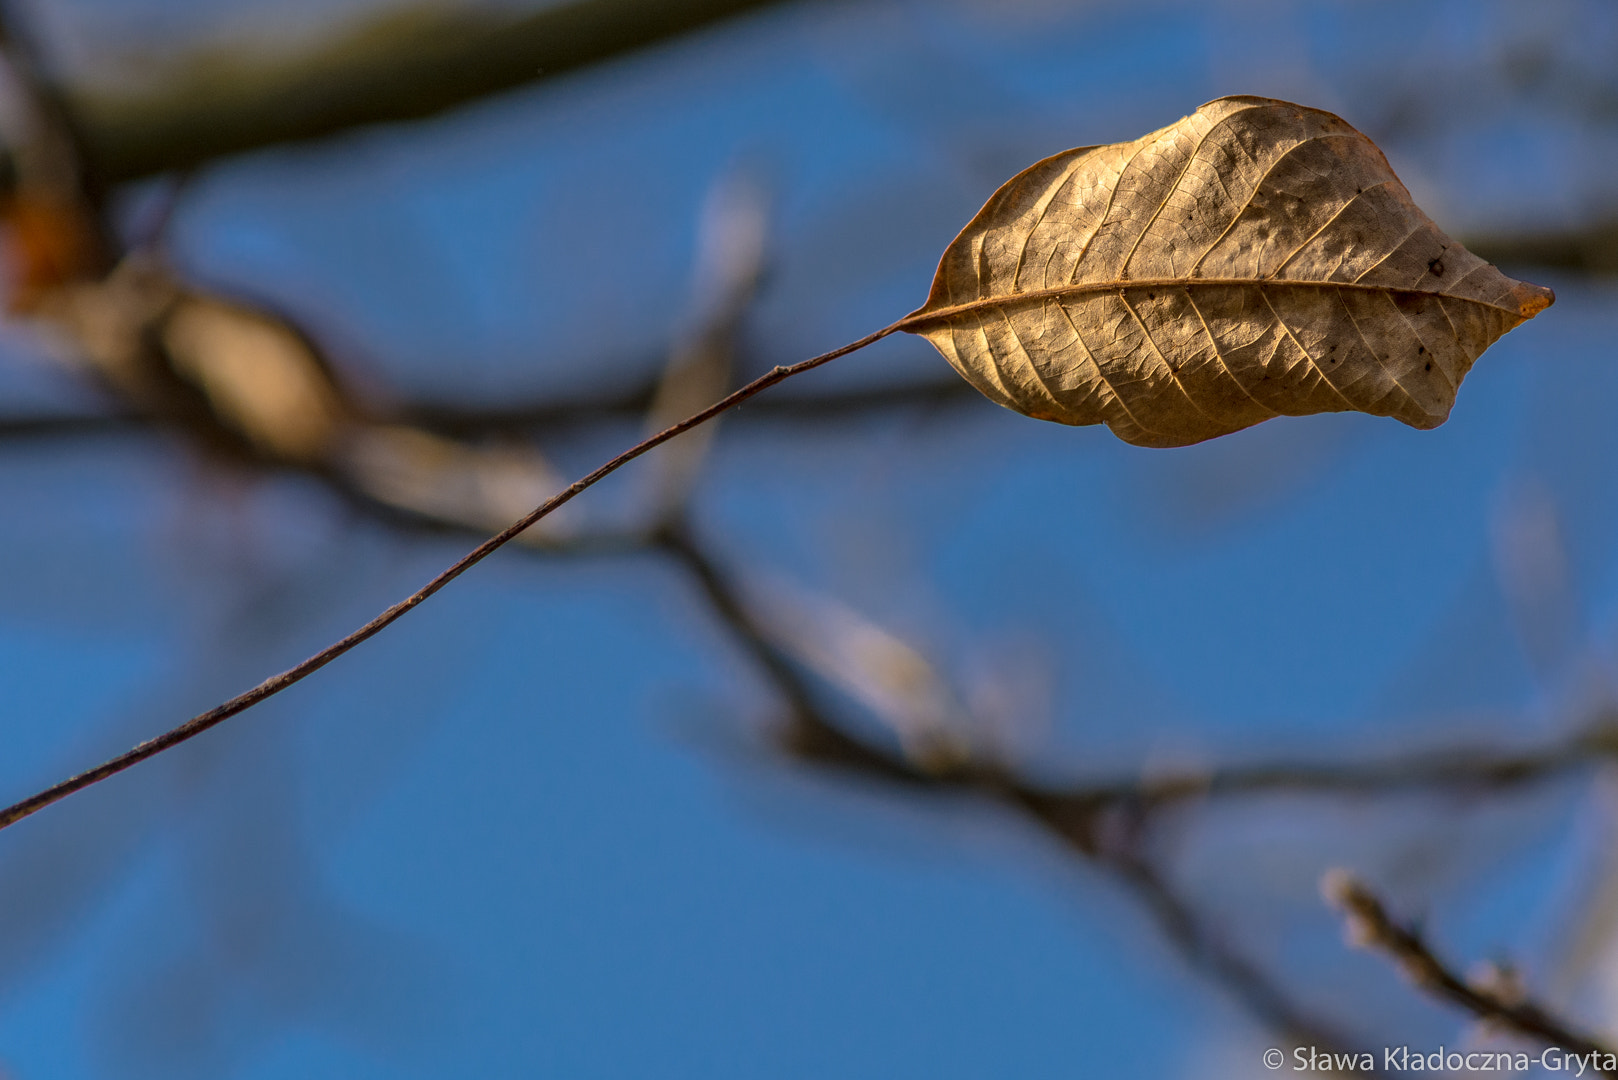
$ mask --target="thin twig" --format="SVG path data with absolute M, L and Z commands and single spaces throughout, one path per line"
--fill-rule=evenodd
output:
M 383 630 L 540 520 L 627 463 L 688 430 L 698 426 L 780 382 L 869 345 L 917 322 L 916 316 L 908 316 L 850 344 L 795 364 L 776 368 L 705 409 L 641 441 L 589 473 L 459 559 L 410 596 L 392 606 L 367 623 L 298 664 L 270 678 L 255 687 L 114 758 L 0 810 L 0 830 L 7 827 L 49 805 L 192 738 L 297 683 Z
M 1327 871 L 1320 888 L 1327 901 L 1343 913 L 1349 938 L 1354 945 L 1382 952 L 1394 961 L 1415 986 L 1433 996 L 1459 1007 L 1485 1022 L 1575 1054 L 1611 1058 L 1616 1051 L 1579 1032 L 1541 1006 L 1517 995 L 1466 982 L 1438 959 L 1416 928 L 1401 924 L 1389 915 L 1384 904 L 1367 886 L 1342 869 Z

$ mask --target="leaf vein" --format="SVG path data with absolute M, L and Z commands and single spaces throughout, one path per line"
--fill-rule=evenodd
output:
M 1188 273 L 1194 274 L 1208 256 L 1240 221 L 1242 216 L 1251 206 L 1257 195 L 1276 169 L 1300 148 L 1312 142 L 1328 139 L 1336 139 L 1361 138 L 1356 134 L 1332 133 L 1313 136 L 1300 140 L 1277 157 L 1266 170 L 1243 203 L 1233 214 L 1225 229 L 1220 233 L 1199 258 Z
M 1191 291 L 1185 289 L 1187 300 L 1193 312 L 1197 317 L 1216 359 L 1232 383 L 1255 404 L 1276 416 L 1283 415 L 1271 407 L 1258 400 L 1236 376 L 1221 352 L 1216 338 L 1212 332 Z
M 1119 296 L 1125 308 L 1140 328 L 1143 336 L 1176 387 L 1189 404 L 1198 412 L 1218 427 L 1222 426 L 1218 420 L 1206 412 L 1184 384 L 1174 366 L 1168 362 L 1140 315 L 1130 303 L 1124 291 L 1120 289 Z
M 1086 342 L 1066 306 L 1058 299 L 1055 305 L 1069 325 L 1079 346 L 1084 352 L 1102 385 L 1109 395 L 1109 400 L 1117 405 L 1127 419 L 1142 431 L 1152 435 L 1164 435 L 1168 434 L 1148 427 L 1137 418 L 1107 376 L 1102 365 Z
M 1332 216 L 1307 238 L 1284 260 L 1266 278 L 1272 280 L 1310 244 L 1328 229 L 1351 207 L 1361 200 L 1365 193 L 1385 186 L 1394 181 L 1390 178 L 1364 188 L 1346 201 Z M 1337 266 L 1341 265 L 1342 260 L 1340 258 Z
M 1333 381 L 1319 363 L 1297 337 L 1268 297 L 1261 289 L 1261 294 L 1277 323 L 1287 338 L 1291 340 L 1323 383 L 1352 410 L 1356 407 Z M 1375 359 L 1374 349 L 1371 354 Z

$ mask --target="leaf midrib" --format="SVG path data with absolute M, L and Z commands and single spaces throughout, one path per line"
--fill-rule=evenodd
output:
M 1013 303 L 1054 298 L 1093 295 L 1150 288 L 1229 287 L 1256 287 L 1347 290 L 1385 294 L 1421 295 L 1458 301 L 1493 308 L 1520 320 L 1522 316 L 1519 310 L 1472 297 L 1462 296 L 1435 290 L 1364 283 L 1260 278 L 1162 278 L 1158 279 L 1131 279 L 1073 284 L 1023 292 L 1013 292 L 934 309 L 921 308 L 905 316 L 897 325 L 902 330 L 913 332 L 928 323 L 946 321 L 958 315 L 987 310 Z

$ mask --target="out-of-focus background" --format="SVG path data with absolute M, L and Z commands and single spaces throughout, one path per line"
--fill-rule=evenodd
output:
M 685 448 L 636 465 L 355 653 L 209 735 L 0 833 L 0 1075 L 7 1077 L 1232 1077 L 1267 1075 L 1259 1055 L 1317 1029 L 1356 1049 L 1500 1044 L 1346 943 L 1316 884 L 1326 867 L 1351 866 L 1458 965 L 1508 964 L 1538 999 L 1589 1030 L 1618 1036 L 1618 794 L 1599 738 L 1613 718 L 1618 575 L 1618 8 L 1601 2 L 902 2 L 10 0 L 0 130 L 12 158 L 5 210 L 11 314 L 0 334 L 0 801 L 9 802 L 234 694 L 359 624 L 577 473 L 742 380 L 855 339 L 921 304 L 939 253 L 997 185 L 1033 160 L 1072 146 L 1135 138 L 1227 93 L 1273 95 L 1336 111 L 1378 141 L 1420 205 L 1446 230 L 1559 300 L 1481 358 L 1446 426 L 1427 434 L 1359 414 L 1279 421 L 1183 451 L 1139 451 L 1106 433 L 1027 421 L 975 397 L 922 340 L 893 338 L 773 390 Z M 1204 777 L 1209 792 L 1061 831 L 948 777 L 964 757 L 1052 788 Z M 1378 762 L 1467 762 L 1480 755 L 1540 762 L 1521 782 L 1376 782 Z M 1301 781 L 1225 792 L 1208 777 L 1279 762 Z M 886 775 L 833 734 L 915 770 Z M 1370 782 L 1309 782 L 1365 763 Z

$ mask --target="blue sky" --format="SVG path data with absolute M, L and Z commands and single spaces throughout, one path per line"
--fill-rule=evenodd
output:
M 653 554 L 567 560 L 504 552 L 358 652 L 213 734 L 0 835 L 0 1069 L 5 1077 L 1195 1077 L 1256 1075 L 1268 1035 L 1177 959 L 1127 893 L 991 807 L 928 803 L 806 775 L 748 740 L 778 705 L 678 569 Z M 202 173 L 177 210 L 172 253 L 197 279 L 292 310 L 378 400 L 498 404 L 632 383 L 658 369 L 689 311 L 697 219 L 710 189 L 740 166 L 765 177 L 773 195 L 771 275 L 745 330 L 750 371 L 803 358 L 881 326 L 922 302 L 939 252 L 999 182 L 1030 161 L 1069 146 L 1133 138 L 1226 93 L 1273 94 L 1336 110 L 1376 138 L 1429 214 L 1463 236 L 1577 222 L 1618 211 L 1618 124 L 1588 102 L 1613 93 L 1614 18 L 1602 4 L 1368 4 L 954 3 L 793 4 L 430 120 L 218 164 Z M 1613 649 L 1618 283 L 1508 267 L 1558 290 L 1557 306 L 1495 345 L 1469 376 L 1450 423 L 1425 434 L 1361 415 L 1285 420 L 1182 451 L 1138 451 L 1097 430 L 1038 424 L 982 403 L 896 409 L 833 422 L 728 420 L 692 502 L 696 529 L 761 596 L 783 584 L 834 601 L 914 645 L 971 701 L 998 702 L 1030 766 L 1059 775 L 1127 775 L 1166 764 L 1343 756 L 1554 737 L 1609 698 Z M 0 782 L 16 796 L 176 722 L 304 656 L 417 586 L 466 545 L 391 532 L 300 477 L 231 474 L 162 437 L 131 433 L 4 446 L 0 465 L 0 680 L 5 716 Z M 1618 942 L 1593 914 L 1611 868 L 1612 793 L 1600 779 L 1495 800 L 1258 801 L 1202 808 L 1177 825 L 1173 874 L 1230 936 L 1369 1046 L 1466 1039 L 1463 1022 L 1418 999 L 1378 960 L 1348 951 L 1313 890 L 1325 866 L 1352 864 L 1417 911 L 1459 958 L 1509 954 L 1584 1023 L 1618 1029 L 1608 980 Z M 924 341 L 889 340 L 780 389 L 785 394 L 953 377 Z M 17 414 L 85 400 L 23 328 L 8 328 L 0 358 L 0 403 Z M 537 437 L 564 472 L 579 472 L 633 437 L 630 424 Z M 116 46 L 84 29 L 109 9 L 134 26 L 158 9 L 103 0 L 53 17 L 81 64 Z M 1520 538 L 1549 537 L 1559 575 L 1518 586 Z M 200 22 L 212 35 L 261 19 L 224 6 Z M 1522 639 L 1549 618 L 1558 644 L 1544 661 Z M 627 484 L 590 493 L 604 508 L 629 496 Z

